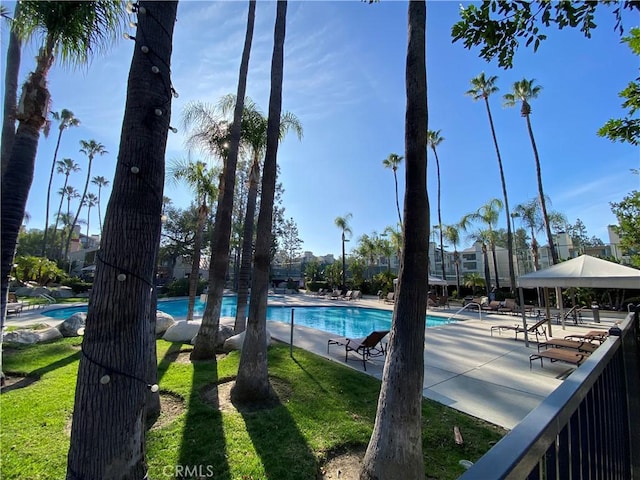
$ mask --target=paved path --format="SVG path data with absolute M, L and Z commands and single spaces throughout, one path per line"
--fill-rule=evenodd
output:
M 491 325 L 510 325 L 521 324 L 521 317 L 483 313 L 481 320 L 476 312 L 455 317 L 466 320 L 426 329 L 424 354 L 425 370 L 423 393 L 425 397 L 510 430 L 518 423 L 563 381 L 574 369 L 566 364 L 544 362 L 544 369 L 536 361 L 530 370 L 529 355 L 537 351 L 535 341 L 526 347 L 521 334 L 516 342 L 512 332 L 490 336 Z M 332 346 L 327 353 L 327 340 L 333 336 L 329 333 L 296 325 L 294 329 L 294 345 L 340 363 L 345 363 L 345 347 Z M 312 295 L 297 294 L 278 296 L 270 300 L 270 304 L 297 307 L 316 305 L 353 305 L 389 309 L 393 307 L 375 299 L 366 298 L 355 302 L 319 298 Z M 603 311 L 600 324 L 595 324 L 587 317 L 584 324 L 567 326 L 564 331 L 560 325 L 552 325 L 554 338 L 595 329 L 606 329 L 624 316 L 605 316 Z M 9 317 L 6 325 L 21 325 L 43 321 L 52 324 L 60 323 L 41 315 L 41 311 Z M 289 344 L 290 325 L 277 322 L 269 322 L 268 327 L 275 339 Z M 384 358 L 374 358 L 367 362 L 367 373 L 381 380 Z M 453 309 L 430 309 L 427 313 L 449 317 L 461 307 L 452 305 Z M 363 372 L 362 363 L 353 355 L 345 365 Z

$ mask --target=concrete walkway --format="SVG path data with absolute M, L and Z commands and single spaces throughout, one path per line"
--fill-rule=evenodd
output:
M 521 325 L 522 317 L 483 313 L 480 320 L 477 313 L 468 313 L 454 317 L 463 321 L 426 329 L 424 357 L 425 370 L 423 392 L 425 397 L 510 430 L 517 424 L 562 382 L 573 370 L 572 366 L 558 362 L 552 364 L 545 359 L 543 369 L 538 361 L 534 362 L 530 370 L 529 355 L 538 351 L 534 339 L 527 348 L 521 333 L 515 341 L 513 331 L 491 336 L 490 327 L 494 325 Z M 294 328 L 294 345 L 340 363 L 345 363 L 345 347 L 333 346 L 327 351 L 327 340 L 336 335 L 297 325 Z M 343 306 L 347 305 L 391 310 L 393 306 L 375 299 L 367 298 L 358 301 L 330 300 L 306 294 L 295 294 L 270 297 L 270 304 L 294 307 L 313 306 Z M 594 329 L 607 329 L 617 320 L 625 317 L 621 314 L 601 315 L 601 323 L 595 323 L 589 318 L 584 318 L 584 324 L 566 326 L 552 325 L 553 336 L 557 338 Z M 7 318 L 6 325 L 24 325 L 36 323 L 56 324 L 61 322 L 41 316 L 41 310 Z M 278 322 L 269 322 L 268 327 L 274 338 L 288 344 L 290 339 L 290 325 Z M 368 360 L 366 373 L 381 380 L 384 357 Z M 428 310 L 428 314 L 449 317 L 461 308 L 452 304 L 453 308 Z M 345 365 L 364 372 L 362 362 L 353 354 Z M 531 317 L 527 323 L 536 321 Z

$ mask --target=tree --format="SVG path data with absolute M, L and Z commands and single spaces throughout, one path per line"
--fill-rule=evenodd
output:
M 471 272 L 464 275 L 463 281 L 465 287 L 469 287 L 473 289 L 472 290 L 473 295 L 475 295 L 477 287 L 485 286 L 485 281 L 477 272 Z
M 513 293 L 516 287 L 514 263 L 513 240 L 510 219 L 510 213 L 507 190 L 502 160 L 497 140 L 492 116 L 488 99 L 491 94 L 495 93 L 499 90 L 495 83 L 498 76 L 492 76 L 486 77 L 484 71 L 481 74 L 471 80 L 472 88 L 464 94 L 471 96 L 474 101 L 484 99 L 490 126 L 493 141 L 497 157 L 502 187 L 506 219 L 507 227 L 507 239 L 508 263 L 510 282 L 510 288 Z
M 175 160 L 170 165 L 168 170 L 169 178 L 175 182 L 182 182 L 189 186 L 195 194 L 198 205 L 198 214 L 195 229 L 193 252 L 191 260 L 191 270 L 189 278 L 189 294 L 186 321 L 192 321 L 200 272 L 200 263 L 205 222 L 209 212 L 209 206 L 218 193 L 215 184 L 215 179 L 219 173 L 216 169 L 209 169 L 204 162 L 195 162 L 180 160 Z
M 397 175 L 397 171 L 398 167 L 403 159 L 403 157 L 398 155 L 392 152 L 387 158 L 383 160 L 383 166 L 386 168 L 391 168 L 393 172 L 394 177 L 395 189 L 395 194 L 397 210 L 399 221 L 399 223 L 402 227 L 402 218 L 399 205 L 398 188 Z
M 49 110 L 50 95 L 47 86 L 48 74 L 54 62 L 54 56 L 59 55 L 63 61 L 73 64 L 84 64 L 91 54 L 110 44 L 118 36 L 124 5 L 116 1 L 38 2 L 20 2 L 20 15 L 14 19 L 13 29 L 20 38 L 28 38 L 33 32 L 40 32 L 44 41 L 36 58 L 36 67 L 25 82 L 16 113 L 18 124 L 12 149 L 2 180 L 0 198 L 2 209 L 0 224 L 2 235 L 0 269 L 1 327 L 3 324 L 9 275 L 17 239 L 34 173 L 34 168 L 40 130 L 45 125 Z
M 81 147 L 80 152 L 85 154 L 88 159 L 87 173 L 84 188 L 79 205 L 78 209 L 76 212 L 71 228 L 67 237 L 64 255 L 64 259 L 68 258 L 69 247 L 73 232 L 86 196 L 91 176 L 91 169 L 93 160 L 96 155 L 104 155 L 108 153 L 103 144 L 99 143 L 92 139 L 88 141 L 82 140 L 80 141 Z
M 92 208 L 97 205 L 98 196 L 90 192 L 85 196 L 85 198 L 82 205 L 87 207 L 87 231 L 86 235 L 88 240 L 90 234 L 90 213 Z
M 436 131 L 428 130 L 427 133 L 427 143 L 432 149 L 436 161 L 437 175 L 437 183 L 438 187 L 437 194 L 438 228 L 439 232 L 440 247 L 442 258 L 441 266 L 442 272 L 442 278 L 446 280 L 445 266 L 444 257 L 442 221 L 441 216 L 441 192 L 440 169 L 440 165 L 436 147 L 445 139 L 440 134 L 441 130 Z
M 422 399 L 424 368 L 424 336 L 427 299 L 429 210 L 426 179 L 426 158 L 427 106 L 425 40 L 426 18 L 426 5 L 424 1 L 413 1 L 408 4 L 408 40 L 406 69 L 405 157 L 406 161 L 403 239 L 402 260 L 386 360 L 383 373 L 374 429 L 364 458 L 360 476 L 361 480 L 404 478 L 419 479 L 424 478 L 424 470 L 422 444 Z
M 460 244 L 460 235 L 459 230 L 457 225 L 445 225 L 442 230 L 442 234 L 446 241 L 454 247 L 454 261 L 456 272 L 456 284 L 458 295 L 460 295 L 460 272 L 459 268 L 460 264 L 459 254 L 456 247 Z
M 520 218 L 520 222 L 528 229 L 531 237 L 531 248 L 533 259 L 534 271 L 539 270 L 539 246 L 535 234 L 542 230 L 544 224 L 540 212 L 538 200 L 534 198 L 515 207 L 514 212 L 516 218 Z
M 44 236 L 41 255 L 46 256 L 47 236 L 49 221 L 49 213 L 51 192 L 51 188 L 54 172 L 57 162 L 57 156 L 63 131 L 68 128 L 77 126 L 81 123 L 70 110 L 64 109 L 60 112 L 51 112 L 52 119 L 59 121 L 59 130 L 51 168 L 47 191 L 45 217 L 45 223 Z
M 541 42 L 548 37 L 540 32 L 540 26 L 548 27 L 554 23 L 560 30 L 568 26 L 574 28 L 579 26 L 585 37 L 590 38 L 592 29 L 597 27 L 594 21 L 596 9 L 601 5 L 617 7 L 613 10 L 616 21 L 615 29 L 623 34 L 622 16 L 623 10 L 640 10 L 639 2 L 626 0 L 622 2 L 607 0 L 596 2 L 548 2 L 544 1 L 524 2 L 513 0 L 485 0 L 480 7 L 472 4 L 460 8 L 461 20 L 452 27 L 453 42 L 462 40 L 466 49 L 481 45 L 480 57 L 490 61 L 497 56 L 499 67 L 508 68 L 513 67 L 513 57 L 519 45 L 519 39 L 526 40 L 526 48 L 533 44 L 534 53 L 538 48 Z
M 299 238 L 299 234 L 296 222 L 293 218 L 290 218 L 284 222 L 284 234 L 282 240 L 282 250 L 288 267 L 286 276 L 291 277 L 291 267 L 293 262 L 300 254 L 303 241 Z
M 141 13 L 137 16 L 137 33 L 127 88 L 127 96 L 113 190 L 106 213 L 100 253 L 97 257 L 92 299 L 89 305 L 79 364 L 66 479 L 91 478 L 141 479 L 147 475 L 144 432 L 147 395 L 150 388 L 157 392 L 156 376 L 149 368 L 150 359 L 155 361 L 151 331 L 155 266 L 160 236 L 164 177 L 164 161 L 171 109 L 170 71 L 173 29 L 176 17 L 177 1 L 149 2 L 142 1 L 129 7 Z M 142 46 L 147 47 L 159 69 L 158 73 L 152 72 L 148 55 L 143 51 Z
M 241 139 L 249 150 L 251 161 L 248 182 L 247 200 L 242 231 L 242 242 L 240 266 L 238 282 L 236 317 L 234 327 L 234 332 L 239 333 L 245 329 L 247 305 L 253 248 L 254 225 L 261 166 L 261 161 L 265 153 L 267 130 L 267 119 L 252 100 L 247 96 L 244 105 Z M 303 131 L 301 123 L 295 115 L 289 112 L 283 112 L 281 119 L 279 139 L 282 140 L 290 130 L 294 130 L 300 140 L 302 137 Z M 232 111 L 235 107 L 236 99 L 235 95 L 226 95 L 221 102 L 223 112 Z
M 91 183 L 98 187 L 97 201 L 97 205 L 99 218 L 99 227 L 100 235 L 102 235 L 102 226 L 101 201 L 101 191 L 103 187 L 107 187 L 110 182 L 103 176 L 96 176 L 92 179 Z
M 284 59 L 284 47 L 286 23 L 287 0 L 277 2 L 271 73 L 271 86 L 268 115 L 267 137 L 260 206 L 251 290 L 251 304 L 236 382 L 231 392 L 232 399 L 239 401 L 262 401 L 270 399 L 273 393 L 268 376 L 266 330 L 266 323 L 272 222 L 277 176 L 277 154 L 280 134 Z
M 526 120 L 527 127 L 534 155 L 539 199 L 541 210 L 552 259 L 552 264 L 558 263 L 558 257 L 556 249 L 554 245 L 547 210 L 545 196 L 543 186 L 540 162 L 534 136 L 532 130 L 530 117 L 531 113 L 531 108 L 529 101 L 537 97 L 542 87 L 534 84 L 535 80 L 523 79 L 514 83 L 512 88 L 512 92 L 504 95 L 504 105 L 508 107 L 514 107 L 519 101 L 521 104 L 521 114 Z
M 334 221 L 335 225 L 341 230 L 342 250 L 342 283 L 341 287 L 343 290 L 346 286 L 346 263 L 345 244 L 348 240 L 346 237 L 346 235 L 352 236 L 352 231 L 350 227 L 349 222 L 352 217 L 352 213 L 348 213 L 341 217 L 337 217 Z
M 194 239 L 198 216 L 198 206 L 192 203 L 189 208 L 184 210 L 169 206 L 164 210 L 166 219 L 163 223 L 162 228 L 159 256 L 159 263 L 162 265 L 168 265 L 169 275 L 170 279 L 174 277 L 174 268 L 179 257 L 193 258 L 193 253 Z
M 52 281 L 58 281 L 66 277 L 65 272 L 58 267 L 55 262 L 43 257 L 17 255 L 15 259 L 15 272 L 16 280 L 20 282 L 34 281 L 39 285 L 46 285 Z
M 621 119 L 611 119 L 607 121 L 605 125 L 598 130 L 598 136 L 606 137 L 613 141 L 627 142 L 636 146 L 640 144 L 640 119 L 633 117 L 640 108 L 640 76 L 633 81 L 629 82 L 626 88 L 619 93 L 619 97 L 626 99 L 622 104 L 623 109 L 628 109 L 628 115 Z M 631 29 L 631 35 L 623 38 L 622 41 L 627 43 L 635 55 L 640 56 L 640 27 L 635 27 Z
M 610 203 L 612 210 L 618 221 L 618 225 L 613 227 L 614 231 L 620 236 L 620 246 L 631 258 L 631 264 L 640 269 L 640 191 L 634 190 L 627 195 L 619 202 L 614 202 Z
M 215 343 L 218 331 L 223 292 L 229 260 L 229 251 L 231 228 L 231 222 L 234 200 L 236 169 L 241 140 L 241 128 L 248 71 L 255 16 L 255 0 L 250 0 L 247 21 L 247 26 L 239 74 L 239 79 L 233 118 L 233 122 L 231 126 L 228 151 L 220 178 L 219 195 L 214 228 L 212 233 L 211 246 L 213 254 L 210 263 L 209 271 L 208 298 L 199 332 L 196 338 L 195 345 L 190 357 L 193 360 L 215 359 Z
M 6 10 L 2 12 L 2 16 L 12 23 L 9 33 L 9 38 L 7 48 L 7 57 L 5 71 L 5 86 L 3 104 L 3 120 L 1 141 L 0 166 L 0 178 L 4 175 L 15 137 L 16 129 L 15 125 L 16 117 L 18 79 L 21 60 L 21 41 L 13 28 L 13 21 L 10 19 Z M 14 17 L 18 16 L 20 3 L 16 3 L 16 7 L 14 13 Z
M 80 171 L 81 170 L 78 164 L 73 160 L 69 158 L 65 158 L 62 160 L 57 162 L 56 172 L 65 176 L 63 187 L 58 192 L 61 198 L 56 216 L 51 242 L 55 252 L 56 259 L 60 250 L 56 248 L 55 244 L 58 224 L 62 212 L 61 211 L 64 199 L 67 192 L 69 177 L 71 173 Z M 67 211 L 67 215 L 71 212 Z
M 502 202 L 498 199 L 495 198 L 490 200 L 479 208 L 476 213 L 471 215 L 470 218 L 480 221 L 487 226 L 486 234 L 484 236 L 484 240 L 488 242 L 492 253 L 492 257 L 496 282 L 495 283 L 496 288 L 500 289 L 499 274 L 497 263 L 495 247 L 496 247 L 495 227 L 499 217 L 500 212 L 503 206 Z

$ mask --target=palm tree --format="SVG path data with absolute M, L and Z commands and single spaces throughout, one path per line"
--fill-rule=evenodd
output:
M 213 254 L 209 270 L 208 298 L 201 325 L 191 356 L 192 360 L 215 358 L 215 343 L 218 331 L 223 292 L 229 260 L 229 255 L 231 224 L 231 218 L 233 210 L 236 169 L 241 140 L 242 115 L 244 107 L 249 60 L 252 41 L 255 17 L 255 0 L 250 0 L 248 12 L 247 26 L 239 74 L 239 79 L 233 118 L 229 138 L 228 151 L 220 178 L 219 197 L 212 237 L 211 246 Z
M 531 125 L 530 115 L 532 110 L 529 101 L 537 97 L 542 88 L 540 85 L 534 85 L 535 80 L 521 79 L 523 80 L 513 83 L 512 92 L 503 96 L 505 106 L 512 107 L 521 102 L 521 116 L 525 117 L 528 131 L 535 159 L 539 201 L 552 259 L 552 264 L 558 263 L 558 258 L 554 243 L 548 216 L 543 188 L 540 161 Z
M 0 178 L 4 175 L 14 141 L 16 130 L 15 126 L 16 118 L 18 79 L 21 60 L 21 42 L 13 28 L 13 20 L 10 19 L 6 7 L 2 6 L 3 10 L 1 16 L 11 22 L 7 51 L 7 56 L 5 72 L 4 110 L 1 141 L 0 168 Z M 14 11 L 14 18 L 19 15 L 20 2 L 18 2 Z
M 393 172 L 395 185 L 395 194 L 397 210 L 399 221 L 399 223 L 402 227 L 402 218 L 399 205 L 398 188 L 397 175 L 397 171 L 398 167 L 403 159 L 403 157 L 398 155 L 392 152 L 382 163 L 385 168 L 391 168 Z
M 444 225 L 442 231 L 443 236 L 446 240 L 446 241 L 454 247 L 454 261 L 456 272 L 456 284 L 458 295 L 460 295 L 460 275 L 459 266 L 460 262 L 457 247 L 460 243 L 460 236 L 459 229 L 457 225 Z
M 513 259 L 514 255 L 513 250 L 513 234 L 510 223 L 510 212 L 506 184 L 501 156 L 498 144 L 491 112 L 488 99 L 490 95 L 497 92 L 498 88 L 495 84 L 498 76 L 493 76 L 485 77 L 485 73 L 483 72 L 471 80 L 472 88 L 465 93 L 475 101 L 481 98 L 484 99 L 490 126 L 498 163 L 501 181 L 507 225 L 507 238 L 508 262 L 510 281 L 510 288 L 513 293 L 516 287 L 515 274 L 515 269 Z
M 20 14 L 14 19 L 13 30 L 22 40 L 37 32 L 41 33 L 43 43 L 36 58 L 36 68 L 28 77 L 24 85 L 16 113 L 18 124 L 12 150 L 2 178 L 0 201 L 2 208 L 0 223 L 2 238 L 0 265 L 0 296 L 2 300 L 0 324 L 4 322 L 5 298 L 18 235 L 33 177 L 39 135 L 48 117 L 50 96 L 47 86 L 48 74 L 54 62 L 54 56 L 59 56 L 64 62 L 72 64 L 85 64 L 91 54 L 111 44 L 113 39 L 118 37 L 123 18 L 124 6 L 121 2 L 104 1 L 50 2 L 20 2 Z
M 87 192 L 91 176 L 91 169 L 93 160 L 96 155 L 104 155 L 108 153 L 104 147 L 104 145 L 92 139 L 88 141 L 82 140 L 80 141 L 81 147 L 80 152 L 85 154 L 87 156 L 88 160 L 87 172 L 85 184 L 78 209 L 76 213 L 74 222 L 67 238 L 66 243 L 64 258 L 67 258 L 70 242 L 72 237 L 73 229 L 78 218 Z
M 87 316 L 77 377 L 70 446 L 67 462 L 67 479 L 86 478 L 144 478 L 147 474 L 145 455 L 144 424 L 148 395 L 157 389 L 157 361 L 152 333 L 155 329 L 154 276 L 161 229 L 161 217 L 164 180 L 164 162 L 171 109 L 170 74 L 172 40 L 178 1 L 148 2 L 143 0 L 129 5 L 130 10 L 138 11 L 136 43 L 133 51 L 121 137 L 112 195 L 105 216 L 103 238 L 97 259 L 93 293 Z M 153 54 L 154 62 L 160 69 L 155 74 L 149 67 L 149 55 L 142 51 L 144 45 Z
M 365 259 L 368 266 L 368 278 L 372 278 L 373 275 L 370 269 L 375 265 L 375 258 L 376 252 L 374 239 L 367 234 L 363 234 L 358 240 L 358 253 Z
M 495 276 L 496 283 L 495 284 L 496 288 L 500 289 L 499 276 L 495 248 L 495 227 L 499 218 L 500 211 L 502 210 L 503 204 L 499 199 L 495 198 L 490 200 L 484 205 L 481 206 L 475 213 L 470 216 L 470 219 L 479 220 L 487 226 L 485 240 L 488 242 L 491 249 Z
M 89 231 L 90 227 L 90 213 L 92 208 L 97 205 L 98 198 L 93 192 L 88 192 L 83 201 L 83 206 L 87 206 L 87 220 L 86 224 L 87 224 L 86 236 L 88 241 L 90 235 Z
M 260 209 L 257 227 L 257 234 L 251 290 L 250 309 L 236 382 L 231 393 L 235 401 L 258 401 L 270 398 L 274 394 L 268 378 L 266 333 L 266 321 L 272 225 L 277 176 L 277 153 L 280 135 L 284 57 L 284 48 L 287 0 L 277 2 L 271 73 L 271 88 L 268 115 L 267 138 L 262 185 Z M 238 98 L 243 98 L 244 92 L 239 91 Z M 240 116 L 238 111 L 237 122 Z
M 57 162 L 56 160 L 60 144 L 63 131 L 68 128 L 77 126 L 81 123 L 70 110 L 64 109 L 60 112 L 51 112 L 51 116 L 56 120 L 59 121 L 59 130 L 51 168 L 46 200 L 45 226 L 42 252 L 42 256 L 45 256 L 46 252 L 48 225 L 49 227 L 49 214 L 51 190 L 54 172 Z
M 424 317 L 427 305 L 429 208 L 426 179 L 426 158 L 427 106 L 425 42 L 426 18 L 426 3 L 422 1 L 411 1 L 408 6 L 408 37 L 406 79 L 405 151 L 407 181 L 404 204 L 405 217 L 403 227 L 404 241 L 397 299 L 395 304 L 391 329 L 373 433 L 366 452 L 359 478 L 365 480 L 397 478 L 401 476 L 413 479 L 424 478 L 424 456 L 422 448 L 422 399 L 424 368 Z
M 522 203 L 516 206 L 514 210 L 515 217 L 520 219 L 521 224 L 527 228 L 531 237 L 531 248 L 533 259 L 534 272 L 539 269 L 539 256 L 538 243 L 535 234 L 544 228 L 544 222 L 540 214 L 540 210 L 538 201 L 535 197 L 534 199 Z
M 466 276 L 463 277 L 464 286 L 472 289 L 473 296 L 476 292 L 476 287 L 481 287 L 485 285 L 485 281 L 478 273 L 474 272 L 471 272 L 464 275 Z
M 103 187 L 107 187 L 110 182 L 103 176 L 96 176 L 92 179 L 91 183 L 98 187 L 98 193 L 97 197 L 98 197 L 97 203 L 99 219 L 99 227 L 100 235 L 102 235 L 102 226 L 101 203 L 101 191 Z
M 460 229 L 468 233 L 467 239 L 480 244 L 483 257 L 484 273 L 485 281 L 486 295 L 489 297 L 491 285 L 491 279 L 489 265 L 488 250 L 487 245 L 490 241 L 491 235 L 488 230 L 477 229 L 470 232 L 473 221 L 478 219 L 478 211 L 464 216 L 463 216 L 459 223 Z
M 56 216 L 56 219 L 52 236 L 52 244 L 56 252 L 60 251 L 55 248 L 55 244 L 58 224 L 65 195 L 65 193 L 60 193 L 65 191 L 67 187 L 70 174 L 81 170 L 78 164 L 76 164 L 71 158 L 64 158 L 63 160 L 55 162 L 57 165 L 56 172 L 60 174 L 64 174 L 65 178 L 63 186 L 58 192 L 61 196 L 59 205 Z
M 174 183 L 182 182 L 189 186 L 196 195 L 198 206 L 198 214 L 195 232 L 191 270 L 189 278 L 189 289 L 188 308 L 186 321 L 192 321 L 200 269 L 200 262 L 205 222 L 208 216 L 210 204 L 217 195 L 217 189 L 214 184 L 219 172 L 215 169 L 209 169 L 204 162 L 195 162 L 180 160 L 172 161 L 168 170 L 168 176 Z
M 247 305 L 253 248 L 253 238 L 255 213 L 260 176 L 261 162 L 265 152 L 268 120 L 262 113 L 254 101 L 247 96 L 244 103 L 244 110 L 242 120 L 242 127 L 241 140 L 249 150 L 251 161 L 248 182 L 247 197 L 243 227 L 240 267 L 238 278 L 237 303 L 234 330 L 236 334 L 245 330 Z M 283 112 L 281 116 L 279 138 L 280 142 L 290 130 L 294 131 L 301 140 L 303 133 L 303 128 L 298 118 L 290 112 Z M 223 113 L 230 113 L 235 107 L 236 99 L 235 95 L 229 94 L 222 98 L 220 105 Z
M 341 217 L 337 217 L 334 221 L 335 225 L 341 230 L 342 250 L 342 283 L 341 287 L 343 290 L 346 286 L 346 265 L 345 242 L 349 240 L 345 238 L 347 234 L 350 236 L 352 235 L 352 231 L 350 227 L 349 222 L 352 217 L 352 213 L 348 213 Z
M 442 278 L 446 280 L 443 243 L 443 232 L 441 214 L 441 193 L 440 170 L 440 166 L 436 148 L 445 139 L 440 134 L 441 130 L 436 131 L 428 130 L 427 135 L 427 144 L 432 149 L 436 161 L 437 173 L 437 183 L 438 187 L 437 200 L 438 222 L 439 232 L 440 247 L 442 258 L 441 266 L 442 268 Z
M 63 230 L 62 239 L 64 239 L 64 233 L 65 231 L 69 237 L 76 223 L 72 221 L 74 218 L 71 213 L 71 201 L 75 199 L 80 198 L 80 195 L 76 188 L 72 186 L 67 186 L 58 192 L 62 198 L 66 197 L 67 203 L 67 210 L 64 223 L 63 222 L 64 227 Z M 61 247 L 60 256 L 63 252 L 62 249 L 64 245 L 61 239 Z

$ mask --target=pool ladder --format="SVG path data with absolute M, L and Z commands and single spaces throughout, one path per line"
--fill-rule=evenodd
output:
M 447 320 L 448 321 L 452 320 L 454 317 L 466 309 L 470 306 L 474 306 L 477 307 L 479 316 L 479 320 L 482 320 L 481 313 L 482 310 L 480 304 L 479 304 L 475 302 L 471 302 L 465 305 L 449 317 Z

